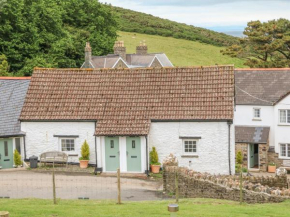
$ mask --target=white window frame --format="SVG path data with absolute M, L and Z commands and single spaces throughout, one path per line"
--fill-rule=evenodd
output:
M 62 152 L 75 153 L 76 151 L 76 138 L 61 137 L 59 139 L 59 150 Z M 62 140 L 73 140 L 74 142 L 74 150 L 67 151 L 63 151 L 62 148 Z
M 253 119 L 256 120 L 261 120 L 261 108 L 253 108 Z M 259 117 L 254 116 L 256 115 L 256 110 L 259 110 Z
M 183 139 L 182 142 L 182 155 L 187 156 L 197 156 L 198 154 L 198 139 Z M 187 141 L 192 141 L 196 142 L 196 152 L 185 152 L 185 142 Z
M 284 159 L 290 159 L 290 154 L 288 157 L 288 152 L 289 154 L 288 150 L 290 150 L 290 143 L 280 143 L 279 146 L 279 158 Z M 285 145 L 286 147 L 286 156 L 283 156 L 281 155 L 282 151 L 282 145 Z
M 288 110 L 290 113 L 290 109 L 279 109 L 278 112 L 279 112 L 278 117 L 279 120 L 278 121 L 279 124 L 282 125 L 290 125 L 290 122 L 288 122 Z M 281 111 L 286 111 L 285 115 L 287 116 L 285 116 L 286 120 L 285 121 L 287 122 L 281 122 Z

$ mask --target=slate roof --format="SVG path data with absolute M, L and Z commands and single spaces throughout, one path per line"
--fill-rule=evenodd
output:
M 235 137 L 236 143 L 251 143 L 266 144 L 268 141 L 270 127 L 258 126 L 235 126 Z
M 27 90 L 30 82 L 30 78 L 0 77 L 0 133 L 0 137 L 12 136 L 16 136 L 23 135 L 23 132 L 20 131 L 20 125 L 19 118 L 24 101 Z
M 235 72 L 236 96 L 236 105 L 273 105 L 278 102 L 282 98 L 290 93 L 290 68 L 285 68 L 283 69 L 236 69 Z
M 144 55 L 138 54 L 126 54 L 126 59 L 122 59 L 119 55 L 110 54 L 105 56 L 92 56 L 92 58 L 91 62 L 94 68 L 111 68 L 118 62 L 120 58 L 127 64 L 129 68 L 133 68 L 150 67 L 152 62 L 156 57 L 163 67 L 173 67 L 173 65 L 168 58 L 165 53 L 150 53 L 148 54 L 142 54 Z
M 35 68 L 20 119 L 24 121 L 71 120 L 97 120 L 96 135 L 148 135 L 151 121 L 162 120 L 233 120 L 234 94 L 234 66 L 212 66 L 214 67 L 169 68 L 125 69 L 43 69 Z

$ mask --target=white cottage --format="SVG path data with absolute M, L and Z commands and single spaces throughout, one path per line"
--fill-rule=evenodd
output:
M 228 174 L 234 172 L 234 129 L 233 125 L 234 93 L 234 66 L 214 66 L 212 67 L 127 69 L 44 69 L 38 68 L 34 71 L 21 115 L 21 126 L 26 135 L 26 155 L 29 157 L 33 155 L 39 156 L 42 152 L 56 150 L 63 151 L 68 154 L 70 162 L 77 162 L 80 155 L 80 148 L 85 139 L 89 142 L 91 152 L 90 164 L 95 164 L 100 171 L 107 172 L 113 172 L 120 168 L 122 172 L 145 173 L 149 172 L 149 152 L 154 145 L 159 153 L 160 162 L 172 152 L 178 157 L 180 166 L 185 166 L 201 172 Z
M 290 159 L 290 73 L 290 69 L 285 68 L 283 69 L 236 69 L 235 73 L 236 95 L 235 125 L 236 151 L 242 151 L 244 158 L 244 166 L 253 171 L 267 171 L 267 164 L 271 162 L 275 162 L 279 168 L 284 160 Z

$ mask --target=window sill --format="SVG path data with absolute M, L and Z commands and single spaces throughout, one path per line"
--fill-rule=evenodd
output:
M 262 121 L 261 118 L 253 118 L 252 121 Z
M 182 158 L 198 158 L 200 156 L 196 155 L 181 155 Z
M 285 122 L 285 124 L 281 123 L 279 123 L 278 126 L 290 126 L 290 124 L 286 124 Z

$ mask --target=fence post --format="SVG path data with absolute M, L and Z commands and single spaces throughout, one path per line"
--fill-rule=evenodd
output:
M 118 190 L 118 204 L 121 204 L 121 187 L 120 172 L 120 168 L 118 168 L 117 172 L 117 176 Z
M 56 197 L 56 192 L 55 181 L 55 177 L 54 164 L 54 160 L 53 163 L 53 169 L 52 173 L 53 185 L 53 200 L 54 204 L 57 204 Z
M 243 193 L 242 186 L 243 188 L 242 184 L 243 180 L 242 173 L 242 169 L 240 172 L 240 204 L 242 204 L 243 200 Z
M 176 199 L 176 203 L 180 202 L 179 201 L 179 195 L 178 180 L 178 171 L 175 171 L 175 185 L 176 193 L 175 191 Z

